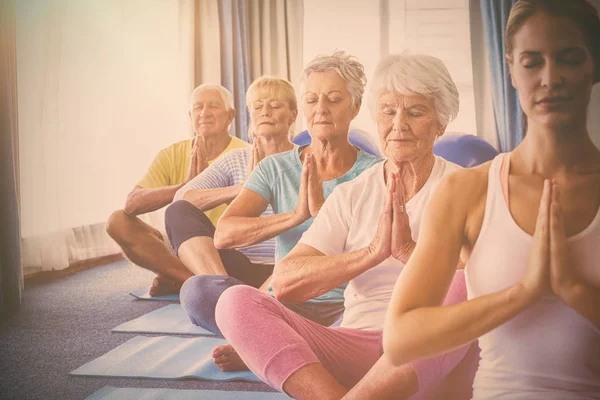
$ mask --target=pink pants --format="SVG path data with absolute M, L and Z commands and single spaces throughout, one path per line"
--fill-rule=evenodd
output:
M 216 321 L 223 334 L 252 372 L 275 389 L 282 391 L 283 385 L 290 376 L 304 366 L 319 362 L 344 386 L 350 390 L 382 356 L 381 331 L 369 331 L 345 328 L 328 328 L 306 319 L 292 312 L 276 300 L 254 288 L 240 285 L 229 288 L 221 295 L 216 308 Z M 471 346 L 466 346 L 436 357 L 410 363 L 418 378 L 419 391 L 413 398 L 430 398 L 433 392 L 439 392 L 441 385 L 448 386 L 454 395 L 460 394 L 459 398 L 470 398 L 472 383 L 478 360 L 478 346 L 474 343 L 468 357 L 464 358 Z M 445 304 L 459 303 L 466 300 L 464 276 L 461 269 L 456 275 L 447 295 Z M 442 381 L 460 362 L 462 366 L 452 376 L 451 386 Z

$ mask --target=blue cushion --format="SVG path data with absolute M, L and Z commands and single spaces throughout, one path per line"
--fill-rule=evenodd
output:
M 491 160 L 499 154 L 497 150 L 483 139 L 476 136 L 467 134 L 463 135 L 453 134 L 446 134 L 436 142 L 433 149 L 435 154 L 447 160 L 466 168 L 473 167 Z
M 382 157 L 376 145 L 365 135 L 356 130 L 350 130 L 349 137 L 349 142 L 353 145 L 363 150 L 368 153 L 376 156 L 380 158 Z M 296 135 L 292 140 L 293 143 L 299 146 L 303 146 L 307 145 L 311 143 L 311 137 L 306 129 L 305 130 Z

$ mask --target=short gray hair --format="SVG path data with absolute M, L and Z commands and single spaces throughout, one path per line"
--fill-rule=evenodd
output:
M 440 124 L 446 126 L 457 116 L 459 109 L 459 95 L 458 90 L 443 62 L 437 58 L 423 54 L 411 54 L 407 52 L 390 55 L 381 60 L 376 68 L 369 94 L 369 108 L 373 117 L 377 111 L 377 101 L 383 92 L 395 92 L 404 95 L 422 95 L 433 100 L 436 111 Z
M 306 80 L 311 73 L 316 72 L 336 72 L 346 83 L 347 88 L 352 97 L 353 103 L 357 110 L 360 109 L 363 95 L 367 80 L 363 65 L 354 57 L 344 51 L 337 51 L 328 56 L 322 55 L 318 56 L 307 64 L 302 73 L 302 81 L 304 85 Z
M 194 89 L 190 97 L 189 103 L 190 111 L 193 109 L 193 105 L 194 99 L 198 92 L 205 90 L 217 90 L 219 93 L 227 111 L 234 109 L 234 104 L 233 97 L 230 91 L 226 88 L 221 85 L 217 84 L 210 83 L 206 83 L 200 85 Z

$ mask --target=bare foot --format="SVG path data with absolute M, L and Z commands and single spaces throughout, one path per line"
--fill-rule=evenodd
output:
M 213 361 L 218 368 L 224 372 L 246 371 L 249 370 L 245 364 L 235 350 L 230 344 L 227 344 L 216 347 L 213 351 Z
M 179 293 L 182 283 L 176 281 L 166 277 L 163 275 L 158 274 L 153 281 L 152 285 L 149 292 L 151 296 L 162 296 L 171 294 L 175 294 Z

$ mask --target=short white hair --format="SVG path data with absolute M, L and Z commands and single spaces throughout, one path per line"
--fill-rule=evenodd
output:
M 189 103 L 190 111 L 194 110 L 193 109 L 194 99 L 199 92 L 205 90 L 217 90 L 219 93 L 227 111 L 234 110 L 234 105 L 233 96 L 229 90 L 221 85 L 217 84 L 210 83 L 206 83 L 200 85 L 194 89 L 190 97 Z
M 362 102 L 362 98 L 367 80 L 363 65 L 354 57 L 344 51 L 337 51 L 328 56 L 322 55 L 318 56 L 307 64 L 302 73 L 302 83 L 304 85 L 309 75 L 314 72 L 336 72 L 346 83 L 347 89 L 351 95 L 356 110 L 360 109 Z
M 422 95 L 433 100 L 439 123 L 446 126 L 457 116 L 459 109 L 459 94 L 456 86 L 443 62 L 437 58 L 423 54 L 411 54 L 407 52 L 402 53 L 390 55 L 382 59 L 377 65 L 369 92 L 369 107 L 373 118 L 377 112 L 377 103 L 381 95 L 385 92 L 394 92 L 404 95 Z

